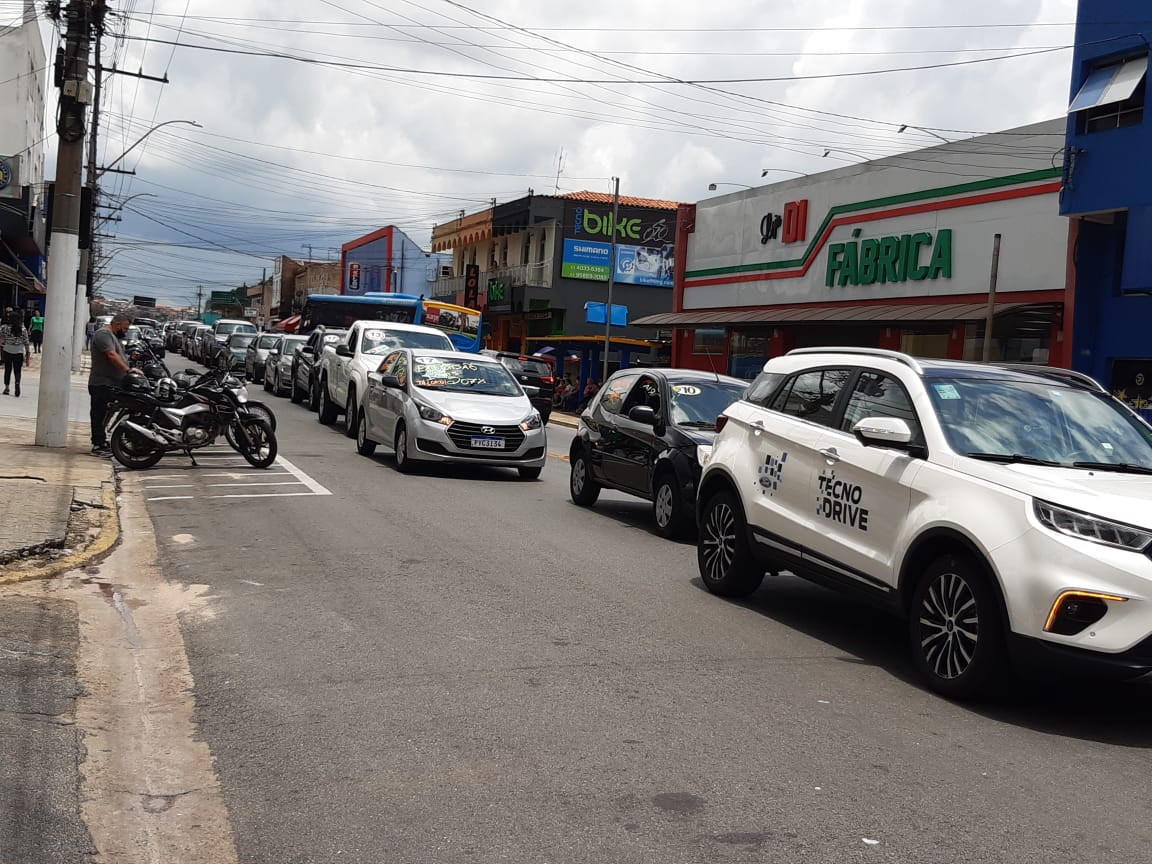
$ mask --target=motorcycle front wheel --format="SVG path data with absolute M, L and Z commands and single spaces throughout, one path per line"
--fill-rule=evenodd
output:
M 228 427 L 236 442 L 235 448 L 251 466 L 258 468 L 269 468 L 275 461 L 278 451 L 275 433 L 266 421 L 257 417 L 247 417 L 236 421 Z
M 157 464 L 163 456 L 165 451 L 161 446 L 120 423 L 113 430 L 110 441 L 110 446 L 116 460 L 129 469 L 138 470 L 149 468 Z

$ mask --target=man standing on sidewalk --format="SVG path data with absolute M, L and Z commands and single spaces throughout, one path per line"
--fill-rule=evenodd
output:
M 44 317 L 39 311 L 35 311 L 31 317 L 30 330 L 31 339 L 33 350 L 35 354 L 40 354 L 43 341 L 44 331 Z
M 90 400 L 90 415 L 92 448 L 91 453 L 97 456 L 110 456 L 111 451 L 108 445 L 105 426 L 108 406 L 113 397 L 113 389 L 130 369 L 120 339 L 126 334 L 131 322 L 130 316 L 122 313 L 115 316 L 107 326 L 96 331 L 92 338 L 91 351 L 91 367 L 88 385 Z

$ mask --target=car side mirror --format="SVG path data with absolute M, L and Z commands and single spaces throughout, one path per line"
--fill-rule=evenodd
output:
M 528 397 L 533 397 L 538 396 L 540 392 L 540 387 L 533 385 L 522 385 L 522 389 Z
M 658 425 L 658 418 L 654 409 L 649 406 L 638 405 L 633 407 L 628 414 L 629 420 L 640 424 L 654 427 Z
M 875 446 L 912 452 L 923 449 L 912 443 L 913 433 L 907 421 L 901 418 L 883 417 L 871 417 L 862 419 L 855 424 L 852 430 L 861 443 L 867 446 Z
M 347 358 L 355 356 L 354 354 L 347 344 L 338 344 L 335 349 L 335 354 L 338 356 Z
M 301 346 L 297 349 L 297 353 L 304 355 L 313 355 L 314 351 L 313 346 L 305 345 Z
M 393 375 L 384 375 L 381 379 L 381 383 L 385 388 L 396 389 L 402 389 L 404 385 L 399 378 Z

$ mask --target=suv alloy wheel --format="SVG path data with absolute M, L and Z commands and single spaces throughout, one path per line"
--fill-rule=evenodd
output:
M 698 567 L 704 585 L 711 593 L 728 597 L 744 597 L 754 592 L 763 581 L 764 571 L 755 561 L 748 544 L 747 527 L 740 503 L 730 491 L 722 490 L 712 494 L 701 511 L 698 545 Z

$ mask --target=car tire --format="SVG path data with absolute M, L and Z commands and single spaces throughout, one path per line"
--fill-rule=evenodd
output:
M 263 379 L 263 388 L 265 392 L 272 392 L 272 388 L 271 388 L 268 375 L 266 374 Z
M 394 440 L 395 464 L 398 471 L 405 474 L 413 473 L 415 469 L 412 461 L 409 457 L 407 452 L 408 440 L 406 428 L 403 423 L 398 423 Z
M 358 413 L 355 398 L 355 390 L 349 387 L 345 410 L 345 433 L 347 437 L 352 438 L 356 437 L 357 431 Z
M 579 506 L 590 507 L 595 504 L 602 488 L 592 477 L 591 468 L 586 455 L 581 448 L 570 457 L 570 479 L 569 488 L 571 500 Z
M 368 457 L 373 456 L 378 445 L 367 437 L 367 427 L 365 414 L 361 413 L 356 428 L 356 435 L 357 451 L 360 455 Z
M 542 467 L 522 467 L 517 469 L 521 480 L 532 481 L 539 479 L 543 469 Z
M 319 386 L 314 377 L 309 388 L 309 399 L 308 406 L 309 410 L 315 413 L 319 412 L 320 401 Z
M 924 570 L 912 594 L 912 603 L 908 617 L 910 644 L 917 669 L 931 689 L 948 698 L 960 700 L 975 699 L 993 690 L 1000 680 L 1007 663 L 1005 629 L 997 590 L 983 569 L 967 555 L 947 554 L 936 559 Z
M 326 381 L 321 381 L 319 385 L 319 400 L 318 421 L 323 425 L 332 425 L 338 417 L 338 411 L 335 405 L 331 400 Z
M 306 394 L 300 389 L 296 379 L 295 373 L 293 373 L 290 396 L 290 402 L 294 404 L 299 404 L 303 402 Z
M 699 573 L 707 590 L 716 595 L 727 597 L 744 597 L 756 591 L 764 578 L 764 569 L 756 562 L 748 542 L 746 521 L 740 504 L 733 491 L 723 490 L 714 493 L 705 504 L 701 514 L 697 552 Z
M 674 471 L 667 468 L 657 473 L 654 484 L 653 509 L 657 532 L 666 539 L 674 539 L 684 535 L 690 514 L 684 504 L 684 496 Z

